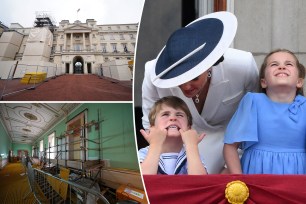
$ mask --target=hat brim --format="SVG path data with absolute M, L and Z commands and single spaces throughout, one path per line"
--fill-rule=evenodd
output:
M 169 88 L 178 86 L 192 80 L 200 75 L 206 71 L 215 64 L 215 63 L 225 52 L 230 46 L 235 36 L 237 29 L 237 20 L 233 13 L 227 12 L 216 12 L 204 16 L 192 22 L 185 27 L 187 27 L 196 23 L 204 19 L 215 18 L 219 20 L 223 23 L 223 27 L 224 27 L 222 35 L 218 43 L 205 58 L 193 67 L 191 69 L 187 70 L 183 73 L 173 77 L 164 79 L 156 74 L 156 69 L 152 69 L 151 78 L 152 83 L 156 86 L 162 88 Z M 164 57 L 165 53 L 166 46 L 165 46 L 158 55 L 157 59 Z

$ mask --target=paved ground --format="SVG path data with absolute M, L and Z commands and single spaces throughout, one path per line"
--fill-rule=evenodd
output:
M 96 75 L 63 75 L 55 78 L 56 79 L 51 79 L 36 86 L 35 89 L 29 90 L 26 89 L 34 86 L 32 85 L 24 85 L 20 83 L 20 79 L 10 80 L 2 80 L 0 83 L 0 89 L 3 101 L 132 101 L 132 81 L 119 81 L 103 78 L 101 78 Z

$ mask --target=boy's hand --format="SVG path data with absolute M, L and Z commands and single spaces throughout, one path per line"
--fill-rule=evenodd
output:
M 189 145 L 198 145 L 202 140 L 206 134 L 204 133 L 202 133 L 199 135 L 196 130 L 192 129 L 187 130 L 185 131 L 181 129 L 178 131 L 180 131 L 182 138 L 183 142 L 186 146 Z
M 159 145 L 161 146 L 164 142 L 166 138 L 167 134 L 167 130 L 165 129 L 159 129 L 154 126 L 153 126 L 148 130 L 146 131 L 142 129 L 140 131 L 143 136 L 150 145 Z

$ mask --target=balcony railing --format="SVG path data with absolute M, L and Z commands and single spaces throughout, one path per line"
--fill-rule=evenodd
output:
M 147 193 L 150 203 L 165 203 L 169 204 L 184 203 L 216 203 L 220 204 L 231 203 L 252 204 L 263 203 L 267 204 L 282 203 L 305 203 L 306 197 L 305 191 L 306 175 L 258 175 L 260 174 L 252 175 L 219 175 L 216 174 L 212 175 L 203 175 L 199 176 L 193 175 L 168 176 L 164 175 L 144 175 L 144 181 Z

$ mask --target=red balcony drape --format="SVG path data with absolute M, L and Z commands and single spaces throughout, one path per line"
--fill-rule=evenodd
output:
M 228 182 L 239 180 L 245 183 L 249 190 L 249 196 L 245 203 L 248 204 L 262 204 L 260 203 L 269 204 L 301 204 L 306 203 L 306 176 L 302 175 L 207 175 L 203 176 L 181 175 L 168 176 L 162 175 L 145 175 L 144 180 L 149 200 L 151 204 L 161 204 L 165 203 L 170 204 L 174 203 L 195 204 L 199 203 L 210 204 L 227 204 L 228 202 L 225 196 L 225 189 Z

